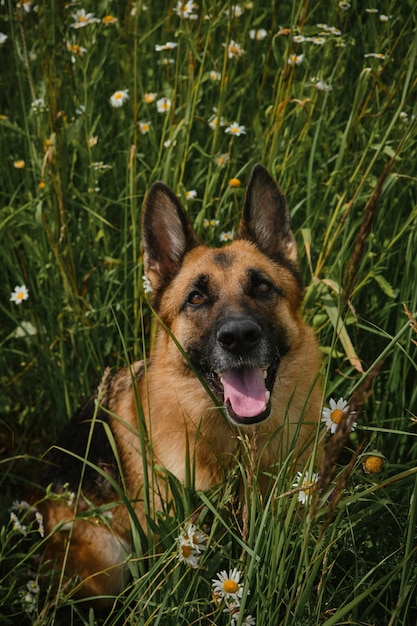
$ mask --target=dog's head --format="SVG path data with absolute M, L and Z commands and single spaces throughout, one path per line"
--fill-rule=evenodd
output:
M 302 287 L 297 265 L 297 250 L 294 236 L 290 228 L 289 212 L 282 192 L 264 168 L 258 164 L 253 170 L 247 188 L 237 237 L 231 244 L 215 249 L 200 244 L 179 201 L 172 191 L 162 183 L 156 183 L 151 187 L 144 206 L 142 237 L 143 241 L 145 273 L 152 286 L 154 307 L 163 322 L 181 346 L 193 366 L 206 378 L 215 394 L 224 405 L 229 418 L 236 425 L 249 425 L 263 421 L 271 413 L 271 395 L 282 360 L 297 341 Z

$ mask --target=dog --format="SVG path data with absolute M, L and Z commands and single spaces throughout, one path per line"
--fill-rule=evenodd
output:
M 38 504 L 48 536 L 43 562 L 52 564 L 68 579 L 77 578 L 76 594 L 79 598 L 96 597 L 98 607 L 106 606 L 106 596 L 118 595 L 128 582 L 128 569 L 126 563 L 131 547 L 129 515 L 134 511 L 142 525 L 146 520 L 144 481 L 147 466 L 158 464 L 185 482 L 187 461 L 192 465 L 195 489 L 206 490 L 219 482 L 234 462 L 240 433 L 256 437 L 260 470 L 270 470 L 291 454 L 295 462 L 305 462 L 314 444 L 321 409 L 320 362 L 318 345 L 312 330 L 300 316 L 303 289 L 297 262 L 297 249 L 285 197 L 271 175 L 259 164 L 252 171 L 245 195 L 237 239 L 222 247 L 213 249 L 200 243 L 176 195 L 164 184 L 156 181 L 150 189 L 143 206 L 142 233 L 144 271 L 152 289 L 152 305 L 159 323 L 149 361 L 139 361 L 113 374 L 107 373 L 97 391 L 68 423 L 57 445 L 46 453 L 41 482 L 49 495 Z M 115 501 L 105 521 L 95 511 Z M 152 494 L 158 509 L 163 488 Z M 126 495 L 120 503 L 120 488 Z

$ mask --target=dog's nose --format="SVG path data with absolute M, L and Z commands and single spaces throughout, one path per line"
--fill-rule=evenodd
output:
M 252 320 L 246 319 L 233 319 L 224 323 L 217 333 L 217 339 L 220 345 L 226 350 L 233 353 L 244 353 L 252 350 L 259 344 L 262 334 L 262 329 L 257 323 Z

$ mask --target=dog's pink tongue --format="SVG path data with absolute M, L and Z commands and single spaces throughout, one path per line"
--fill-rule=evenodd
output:
M 250 418 L 255 417 L 265 410 L 267 402 L 266 395 L 267 391 L 265 385 L 263 370 L 251 367 L 244 367 L 231 370 L 223 373 L 221 378 L 224 390 L 224 399 L 225 403 L 229 402 L 235 414 L 241 417 L 245 417 Z

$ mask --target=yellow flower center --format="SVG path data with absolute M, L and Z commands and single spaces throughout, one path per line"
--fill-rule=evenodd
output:
M 80 15 L 77 17 L 77 21 L 81 23 L 85 23 L 88 22 L 88 18 L 84 16 Z
M 188 558 L 190 556 L 191 552 L 191 547 L 187 545 L 182 545 L 181 548 L 182 554 L 184 558 Z
M 238 589 L 238 585 L 235 580 L 227 579 L 223 584 L 223 588 L 226 593 L 236 593 Z
M 345 415 L 343 410 L 338 409 L 334 409 L 331 414 L 331 419 L 335 424 L 339 424 L 345 419 Z
M 229 181 L 229 186 L 232 187 L 240 187 L 241 183 L 239 179 L 237 178 L 231 178 Z
M 364 470 L 368 473 L 377 474 L 381 472 L 385 464 L 384 459 L 378 456 L 371 455 L 366 457 L 363 463 Z

